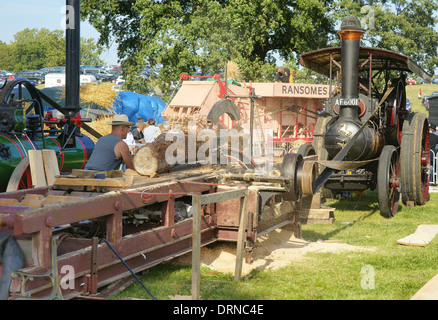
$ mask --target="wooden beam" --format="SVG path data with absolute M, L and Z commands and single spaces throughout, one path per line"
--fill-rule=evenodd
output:
M 239 221 L 238 239 L 237 243 L 236 260 L 234 280 L 236 281 L 240 281 L 242 272 L 243 261 L 245 245 L 245 235 L 247 224 L 247 198 L 246 196 L 241 199 L 240 222 Z
M 195 194 L 192 199 L 193 217 L 192 248 L 192 300 L 200 300 L 200 266 L 201 244 L 201 206 L 200 195 Z
M 202 196 L 200 205 L 202 205 L 224 201 L 245 197 L 247 193 L 246 189 L 240 189 L 226 191 L 213 193 L 211 194 L 207 194 Z

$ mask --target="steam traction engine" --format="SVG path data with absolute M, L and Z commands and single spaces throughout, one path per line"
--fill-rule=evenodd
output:
M 319 115 L 315 128 L 313 145 L 318 156 L 320 172 L 313 189 L 314 193 L 321 188 L 324 194 L 358 191 L 377 188 L 379 205 L 382 217 L 391 217 L 397 212 L 400 196 L 406 206 L 421 205 L 428 201 L 429 183 L 429 153 L 430 147 L 428 125 L 428 120 L 425 114 L 413 113 L 406 109 L 405 72 L 413 72 L 425 79 L 431 79 L 420 67 L 404 56 L 387 50 L 360 47 L 360 42 L 363 32 L 359 20 L 355 17 L 347 17 L 342 23 L 339 33 L 341 40 L 341 47 L 318 50 L 300 55 L 301 65 L 330 77 L 330 83 L 334 74 L 340 75 L 341 85 L 330 89 L 330 96 L 325 114 Z

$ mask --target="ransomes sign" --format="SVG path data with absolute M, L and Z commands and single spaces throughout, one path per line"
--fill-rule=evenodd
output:
M 300 84 L 296 84 L 274 83 L 274 96 L 295 97 L 307 97 L 325 99 L 329 98 L 329 85 Z

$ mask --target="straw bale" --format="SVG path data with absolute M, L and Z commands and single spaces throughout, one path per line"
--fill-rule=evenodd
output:
M 102 107 L 106 108 L 110 112 L 114 113 L 112 109 L 114 102 L 117 97 L 117 92 L 113 88 L 113 84 L 109 82 L 99 84 L 85 84 L 80 87 L 80 101 L 91 104 L 95 104 Z M 65 100 L 65 86 L 61 92 L 61 97 Z
M 238 83 L 241 79 L 241 73 L 239 67 L 236 63 L 232 61 L 228 61 L 227 66 L 227 79 L 232 80 L 238 81 Z
M 86 103 L 98 105 L 107 109 L 111 112 L 111 109 L 117 96 L 117 92 L 113 88 L 112 83 L 108 82 L 107 83 L 97 84 L 99 85 L 93 84 L 88 84 L 81 86 L 80 91 L 80 100 Z

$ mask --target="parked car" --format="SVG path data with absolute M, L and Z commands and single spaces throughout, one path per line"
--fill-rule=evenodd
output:
M 27 81 L 33 85 L 33 86 L 37 86 L 35 85 L 37 84 L 35 80 L 31 80 L 27 78 L 23 77 L 15 77 L 15 79 L 23 80 Z
M 409 99 L 407 97 L 406 100 L 406 110 L 410 112 L 411 110 L 411 104 Z
M 97 71 L 99 75 L 103 75 L 107 81 L 115 82 L 118 76 L 118 74 L 114 72 L 110 72 L 102 68 L 96 68 Z
M 83 69 L 82 74 L 85 75 L 91 75 L 95 77 L 98 81 L 111 81 L 109 76 L 105 74 L 99 72 L 99 69 L 93 68 L 85 68 L 87 69 Z
M 17 72 L 15 75 L 16 78 L 27 78 L 28 80 L 32 80 L 36 82 L 38 84 L 40 84 L 44 82 L 45 76 L 43 72 L 41 71 L 22 70 L 22 71 Z
M 428 111 L 429 108 L 429 102 L 428 97 L 424 97 L 423 100 L 423 104 Z
M 436 96 L 438 96 L 438 91 L 434 91 L 433 93 L 428 96 L 424 96 L 422 102 L 426 108 L 427 109 L 429 109 L 429 97 Z
M 438 84 L 438 78 L 436 78 L 432 80 L 433 85 L 434 84 Z
M 0 70 L 0 76 L 1 74 L 2 78 L 6 78 L 8 80 L 13 80 L 15 76 L 15 74 L 9 71 L 5 70 Z

